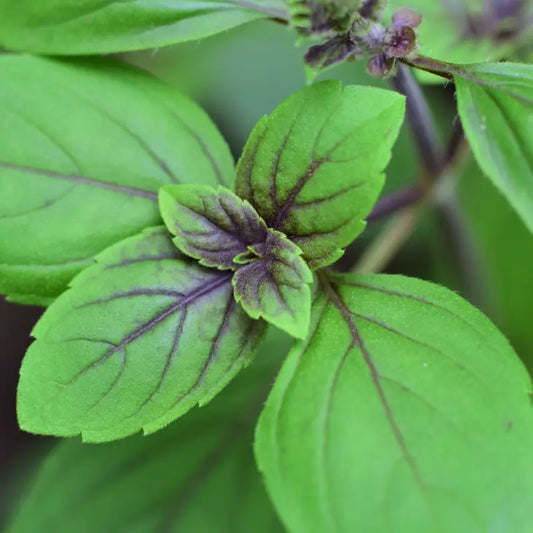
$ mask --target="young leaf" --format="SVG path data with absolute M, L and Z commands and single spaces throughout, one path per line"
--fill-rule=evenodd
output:
M 301 256 L 301 250 L 284 236 L 278 232 L 270 230 L 265 243 L 250 247 L 250 261 L 239 268 L 233 278 L 235 298 L 252 318 L 262 318 L 298 338 L 305 338 L 308 332 L 311 306 L 311 292 L 309 284 L 314 280 L 311 271 Z M 242 258 L 243 263 L 247 260 Z
M 17 399 L 19 424 L 25 431 L 69 437 L 81 433 L 85 441 L 99 442 L 120 438 L 144 429 L 145 433 L 155 432 L 197 404 L 205 404 L 227 384 L 250 360 L 264 324 L 252 320 L 234 300 L 230 273 L 204 268 L 192 261 L 181 259 L 165 228 L 156 228 L 120 242 L 97 256 L 97 264 L 80 273 L 72 282 L 72 288 L 59 297 L 47 310 L 31 334 L 37 339 L 30 347 L 22 365 Z
M 153 48 L 207 37 L 253 20 L 268 17 L 288 19 L 283 0 L 166 0 L 154 1 L 78 0 L 51 0 L 36 2 L 32 0 L 21 0 L 15 3 L 10 0 L 0 0 L 0 45 L 12 50 L 36 52 L 42 54 L 75 55 L 109 53 Z
M 169 231 L 176 236 L 174 242 L 182 252 L 198 260 L 202 265 L 224 269 L 234 269 L 239 266 L 232 260 L 237 256 L 247 252 L 249 246 L 264 243 L 267 236 L 267 227 L 255 210 L 247 201 L 243 201 L 230 190 L 220 187 L 216 190 L 208 186 L 194 185 L 180 185 L 176 186 L 166 186 L 161 189 L 159 195 L 159 203 L 162 217 Z
M 146 437 L 136 436 L 117 442 L 95 446 L 83 444 L 73 439 L 60 443 L 45 460 L 37 474 L 35 483 L 22 499 L 18 512 L 7 529 L 11 532 L 50 531 L 61 533 L 76 531 L 168 531 L 225 533 L 244 532 L 276 533 L 282 530 L 269 502 L 254 464 L 252 451 L 253 425 L 267 393 L 286 343 L 270 335 L 259 350 L 261 358 L 234 381 L 215 401 L 155 434 Z
M 312 268 L 319 268 L 332 262 L 342 255 L 342 248 L 351 242 L 364 228 L 364 219 L 376 201 L 384 181 L 383 171 L 390 158 L 391 150 L 403 118 L 404 98 L 397 93 L 374 88 L 350 86 L 343 88 L 339 82 L 327 81 L 306 88 L 290 96 L 268 117 L 264 117 L 257 125 L 250 136 L 238 165 L 235 188 L 238 195 L 252 204 L 270 227 L 282 232 L 302 249 L 306 260 Z
M 533 138 L 531 134 L 533 127 L 533 66 L 513 63 L 487 63 L 483 64 L 461 66 L 461 73 L 454 76 L 457 90 L 458 111 L 468 140 L 480 167 L 513 206 L 529 229 L 533 232 Z
M 157 192 L 160 186 L 172 183 L 230 184 L 233 176 L 233 163 L 227 145 L 209 118 L 190 100 L 160 82 L 132 69 L 111 61 L 97 60 L 71 62 L 4 54 L 0 59 L 1 78 L 0 91 L 0 292 L 25 303 L 41 303 L 60 294 L 75 274 L 92 263 L 94 255 L 116 242 L 160 221 L 157 205 Z
M 525 533 L 530 530 L 531 496 L 533 489 L 533 417 L 530 399 L 530 378 L 504 337 L 486 317 L 451 291 L 424 281 L 394 275 L 334 276 L 315 300 L 311 333 L 306 341 L 298 341 L 286 360 L 262 414 L 256 434 L 256 455 L 270 494 L 287 528 L 292 532 L 331 531 L 435 531 L 465 532 L 499 530 Z

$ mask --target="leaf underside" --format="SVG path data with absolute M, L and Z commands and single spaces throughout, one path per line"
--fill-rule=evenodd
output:
M 533 66 L 513 63 L 495 63 L 460 66 L 464 74 L 455 76 L 459 114 L 468 140 L 478 163 L 483 171 L 517 211 L 529 230 L 533 232 L 533 137 L 531 133 L 533 128 Z
M 266 495 L 254 463 L 252 451 L 253 426 L 285 347 L 279 335 L 268 335 L 259 349 L 258 360 L 223 391 L 216 401 L 203 408 L 189 413 L 185 418 L 150 436 L 134 436 L 117 442 L 93 446 L 71 439 L 59 443 L 39 468 L 34 484 L 21 500 L 18 512 L 6 530 L 12 533 L 34 531 L 54 531 L 60 533 L 76 531 L 157 531 L 234 533 L 241 532 L 277 533 L 282 530 Z
M 0 92 L 0 243 L 0 292 L 22 303 L 41 303 L 60 295 L 74 275 L 93 262 L 93 256 L 108 246 L 143 229 L 161 223 L 157 205 L 157 191 L 162 185 L 202 180 L 206 184 L 232 183 L 233 163 L 227 145 L 209 118 L 190 100 L 160 82 L 111 60 L 61 61 L 26 56 L 4 55 L 0 59 L 2 78 Z
M 21 0 L 14 4 L 11 0 L 0 0 L 0 44 L 9 49 L 51 55 L 78 55 L 120 52 L 153 48 L 207 37 L 245 23 L 270 16 L 283 19 L 288 17 L 282 0 L 166 0 L 155 1 L 75 0 L 48 0 L 44 3 L 31 0 Z
M 196 405 L 206 403 L 226 385 L 250 359 L 263 329 L 263 323 L 250 319 L 234 300 L 230 274 L 202 267 L 180 255 L 170 240 L 166 228 L 155 228 L 117 244 L 100 255 L 97 264 L 76 277 L 71 288 L 49 307 L 31 334 L 37 339 L 30 347 L 23 362 L 17 400 L 19 425 L 28 432 L 66 436 L 81 434 L 85 441 L 100 442 L 124 437 L 142 429 L 147 433 L 158 430 Z
M 528 375 L 505 338 L 486 317 L 449 290 L 421 281 L 398 276 L 364 275 L 358 276 L 336 276 L 327 282 L 315 302 L 310 335 L 306 341 L 298 341 L 285 362 L 263 412 L 256 433 L 256 455 L 269 492 L 287 528 L 293 532 L 352 531 L 425 531 L 484 532 L 495 528 L 526 533 L 531 516 L 533 419 L 529 395 L 531 384 Z
M 319 268 L 336 260 L 342 253 L 342 248 L 351 242 L 364 228 L 364 219 L 372 208 L 381 190 L 384 179 L 382 172 L 390 158 L 391 150 L 403 118 L 404 98 L 399 94 L 374 88 L 349 86 L 343 88 L 339 82 L 327 81 L 310 86 L 290 96 L 269 117 L 265 117 L 257 124 L 249 138 L 237 167 L 235 190 L 240 197 L 249 201 L 269 226 L 283 233 L 303 250 L 305 258 L 311 268 Z
M 242 200 L 229 190 L 221 187 L 216 190 L 206 186 L 187 185 L 189 186 L 167 186 L 161 189 L 159 195 L 159 205 L 164 222 L 171 233 L 176 235 L 174 242 L 182 252 L 196 259 L 205 266 L 223 269 L 234 269 L 238 266 L 234 261 L 235 257 L 248 251 L 248 247 L 265 242 L 267 235 L 267 228 L 254 209 L 248 202 Z

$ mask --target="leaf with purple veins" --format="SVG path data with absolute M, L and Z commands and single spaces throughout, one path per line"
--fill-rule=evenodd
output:
M 311 271 L 301 256 L 302 251 L 280 232 L 270 230 L 265 243 L 251 247 L 243 262 L 250 259 L 253 253 L 257 258 L 245 264 L 234 274 L 233 281 L 235 298 L 252 318 L 262 318 L 295 337 L 304 338 L 308 330 L 310 317 L 311 297 L 310 283 L 313 279 Z
M 225 270 L 239 268 L 234 258 L 248 251 L 248 247 L 264 242 L 267 236 L 267 227 L 255 210 L 247 201 L 242 200 L 231 191 L 222 187 L 215 189 L 207 186 L 195 185 L 164 186 L 159 193 L 160 210 L 166 225 L 170 232 L 175 235 L 174 242 L 182 252 L 198 260 L 202 265 Z
M 71 287 L 49 307 L 32 332 L 36 339 L 23 360 L 18 391 L 18 418 L 20 426 L 28 432 L 66 437 L 81 434 L 85 441 L 100 442 L 119 439 L 140 431 L 151 433 L 162 428 L 198 404 L 203 405 L 216 395 L 250 361 L 264 329 L 264 323 L 251 319 L 234 300 L 231 273 L 205 268 L 183 257 L 173 245 L 165 228 L 154 228 L 120 242 L 99 255 L 96 263 L 75 278 Z

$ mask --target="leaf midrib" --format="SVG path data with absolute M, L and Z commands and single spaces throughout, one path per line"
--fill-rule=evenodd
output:
M 60 179 L 81 184 L 110 190 L 131 196 L 142 197 L 157 203 L 157 194 L 153 192 L 142 189 L 126 186 L 118 185 L 81 175 L 70 174 L 24 166 L 2 161 L 0 161 L 0 168 L 18 171 L 25 173 L 43 176 L 55 179 Z

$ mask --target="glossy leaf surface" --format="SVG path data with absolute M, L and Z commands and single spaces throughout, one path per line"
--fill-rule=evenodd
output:
M 117 244 L 99 255 L 97 264 L 87 269 L 73 280 L 72 287 L 49 307 L 32 332 L 36 340 L 30 347 L 23 361 L 17 399 L 19 424 L 25 431 L 62 436 L 82 434 L 83 440 L 96 442 L 114 440 L 142 430 L 148 433 L 158 430 L 196 405 L 206 403 L 226 385 L 250 359 L 263 327 L 262 323 L 251 320 L 234 300 L 230 274 L 202 267 L 195 262 L 180 257 L 165 228 L 155 228 Z
M 462 66 L 463 75 L 456 75 L 458 111 L 467 137 L 477 161 L 484 172 L 517 211 L 529 229 L 533 232 L 533 128 L 533 65 L 506 63 L 483 64 Z
M 43 531 L 70 532 L 121 531 L 150 531 L 238 533 L 277 533 L 282 530 L 266 495 L 254 462 L 252 450 L 253 426 L 287 343 L 277 336 L 269 335 L 259 350 L 260 358 L 230 385 L 214 402 L 203 408 L 194 410 L 185 417 L 153 435 L 133 437 L 109 444 L 87 445 L 73 439 L 59 443 L 42 464 L 28 493 L 21 499 L 17 514 L 6 531 L 14 532 Z
M 295 532 L 383 532 L 429 531 L 480 532 L 496 530 L 526 533 L 530 527 L 532 483 L 533 416 L 530 399 L 531 383 L 527 373 L 504 337 L 483 314 L 447 289 L 423 281 L 399 276 L 364 275 L 332 277 L 315 301 L 310 337 L 296 343 L 286 360 L 262 414 L 256 434 L 256 454 L 270 494 L 288 529 Z
M 404 98 L 397 93 L 374 88 L 350 86 L 343 88 L 339 82 L 329 81 L 310 86 L 290 96 L 269 116 L 260 120 L 250 136 L 238 165 L 235 188 L 238 195 L 252 204 L 270 227 L 282 232 L 303 250 L 305 259 L 313 269 L 329 264 L 342 255 L 342 248 L 352 241 L 364 228 L 364 219 L 376 201 L 384 181 L 383 171 L 390 158 L 391 150 L 403 118 Z
M 25 303 L 44 303 L 62 292 L 75 274 L 92 262 L 94 256 L 108 246 L 149 226 L 160 223 L 156 192 L 163 185 L 175 183 L 231 184 L 233 164 L 227 145 L 211 121 L 197 105 L 171 88 L 139 72 L 111 61 L 97 60 L 71 62 L 4 54 L 0 59 L 1 81 L 0 92 L 0 292 Z
M 137 1 L 127 0 L 118 2 L 114 0 L 50 0 L 36 2 L 32 0 L 21 0 L 15 3 L 10 0 L 0 0 L 0 44 L 10 49 L 44 54 L 77 55 L 119 52 L 152 48 L 206 37 L 250 21 L 265 17 L 288 18 L 282 0 L 143 0 Z
M 251 205 L 227 189 L 220 187 L 216 190 L 210 187 L 190 185 L 188 186 L 166 186 L 159 192 L 159 204 L 163 219 L 170 232 L 177 236 L 172 240 L 182 252 L 196 259 L 205 266 L 223 269 L 235 269 L 238 265 L 233 261 L 236 256 L 247 252 L 249 246 L 264 243 L 267 236 L 267 229 L 265 224 Z
M 310 284 L 313 279 L 312 273 L 301 256 L 301 250 L 280 233 L 270 230 L 265 243 L 250 248 L 249 261 L 243 259 L 244 264 L 237 271 L 232 280 L 236 299 L 251 317 L 256 318 L 260 317 L 275 325 L 295 337 L 305 338 L 309 326 L 311 303 L 311 293 Z

